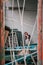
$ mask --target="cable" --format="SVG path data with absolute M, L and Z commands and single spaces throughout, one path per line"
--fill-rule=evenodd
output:
M 23 7 L 22 14 L 20 10 L 19 0 L 17 0 L 18 7 L 20 19 L 21 25 L 22 36 L 23 46 L 24 48 L 24 43 L 23 32 L 23 20 L 24 10 L 25 4 L 25 0 L 24 0 L 23 5 Z M 25 64 L 26 65 L 26 55 L 25 57 L 26 53 L 24 56 L 24 60 Z M 25 52 L 25 47 L 24 50 Z
M 13 41 L 13 24 L 12 27 L 12 50 L 14 48 Z M 13 61 L 15 60 L 15 52 L 13 50 L 13 56 L 12 65 L 14 65 Z M 13 17 L 13 10 L 14 4 L 14 0 L 12 2 L 12 19 Z M 17 65 L 17 62 L 14 63 Z
M 24 43 L 23 32 L 23 20 L 24 10 L 25 4 L 25 0 L 24 0 L 23 5 L 23 7 L 22 14 L 20 10 L 19 0 L 17 0 L 18 7 L 20 19 L 21 25 L 22 37 L 23 42 L 23 46 L 24 48 Z M 30 42 L 32 38 L 34 30 L 35 30 L 36 22 L 35 23 L 33 29 L 31 36 L 31 38 L 29 42 L 29 44 L 31 43 Z M 13 48 L 13 24 L 12 26 L 12 50 Z M 25 64 L 26 65 L 26 53 L 24 56 L 24 60 Z M 12 3 L 12 18 L 13 16 L 13 6 L 14 0 Z M 16 57 L 14 55 L 14 51 L 13 53 L 13 57 Z M 28 48 L 27 50 L 29 50 Z M 25 48 L 24 49 L 25 51 Z M 13 61 L 12 60 L 12 62 L 13 62 Z M 29 45 L 28 45 L 28 46 L 29 46 Z
M 18 9 L 19 9 L 20 20 L 21 20 L 21 30 L 22 30 L 22 35 L 23 35 L 23 14 L 24 14 L 24 6 L 25 6 L 25 0 L 24 0 L 24 3 L 23 3 L 23 10 L 22 10 L 22 15 L 20 11 L 20 5 L 19 5 L 19 0 L 17 0 L 17 3 L 18 3 Z M 33 32 L 34 32 L 36 26 L 36 21 L 34 25 L 33 30 L 31 35 L 31 38 L 29 42 L 28 47 L 31 41 L 33 35 Z M 26 56 L 24 56 L 25 65 L 26 65 L 26 60 L 25 59 L 26 59 Z M 24 46 L 24 39 L 22 38 L 23 39 L 23 46 Z M 27 49 L 27 52 L 29 49 Z M 24 48 L 24 50 L 26 49 Z M 32 58 L 33 59 L 33 57 Z M 23 36 L 22 36 L 23 37 Z M 36 64 L 35 65 L 36 65 Z
M 10 48 L 11 48 L 10 37 L 9 35 L 8 39 L 9 37 L 9 44 Z M 12 62 L 12 53 L 11 49 L 10 49 L 11 60 Z

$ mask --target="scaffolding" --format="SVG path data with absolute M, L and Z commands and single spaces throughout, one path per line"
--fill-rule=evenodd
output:
M 25 0 L 23 1 L 23 9 L 22 9 L 22 14 L 20 9 L 20 3 L 19 3 L 19 0 L 17 0 L 18 10 L 19 11 L 20 22 L 21 22 L 22 40 L 23 40 L 23 47 L 25 51 L 25 46 L 24 46 L 24 38 L 23 38 L 23 15 L 24 15 Z M 15 62 L 15 64 L 17 64 L 17 60 L 15 61 L 15 52 L 13 51 L 14 50 L 14 45 L 13 45 L 13 25 L 12 25 L 12 48 L 9 41 L 9 45 L 11 49 L 9 50 L 11 54 L 11 62 L 7 64 L 9 64 L 12 63 L 12 65 L 14 65 L 14 62 Z M 36 26 L 36 24 L 37 22 L 36 21 L 37 21 L 37 16 L 36 16 L 36 20 L 34 26 L 33 26 L 33 31 L 32 31 L 31 38 L 29 42 L 29 45 L 28 46 L 29 46 Z M 28 64 L 26 63 L 26 57 L 28 56 L 26 55 L 27 53 L 24 54 L 24 63 L 26 65 Z M 12 1 L 12 17 L 13 17 L 13 7 L 14 7 L 14 0 Z M 35 60 L 34 60 L 34 57 L 32 56 L 32 54 L 30 56 L 31 56 L 31 58 L 32 58 L 33 62 L 36 65 Z M 26 49 L 26 51 L 29 51 L 29 48 Z M 13 55 L 13 58 L 12 58 Z M 8 7 L 7 8 L 8 9 Z M 9 19 L 10 19 L 10 18 Z M 10 40 L 9 40 L 10 41 Z M 18 50 L 19 51 L 19 50 Z
M 43 65 L 42 60 L 43 62 L 43 58 L 42 54 L 43 56 L 43 51 L 41 51 L 43 48 L 42 45 L 43 41 L 42 43 L 42 0 L 38 0 L 38 12 L 37 13 L 38 17 L 36 18 L 38 18 L 38 60 L 39 65 Z M 12 47 L 11 49 L 10 40 L 10 36 L 9 38 L 9 42 L 10 50 L 9 48 L 7 51 L 9 50 L 10 52 L 11 58 L 11 62 L 10 62 L 7 64 L 4 65 L 9 65 L 11 63 L 13 65 L 14 65 L 14 61 L 16 65 L 17 65 L 17 61 L 24 58 L 24 61 L 25 65 L 27 65 L 26 61 L 26 57 L 28 57 L 25 53 L 24 57 L 21 58 L 17 60 L 15 60 L 15 51 L 14 53 L 15 49 L 13 47 L 13 25 L 12 28 Z M 1 33 L 1 37 L 0 35 L 1 42 L 1 46 L 0 44 L 1 48 L 1 50 L 0 53 L 4 47 L 4 41 L 2 41 L 2 38 L 4 40 L 4 32 L 2 33 L 4 25 L 2 22 L 3 22 L 3 19 L 1 17 L 3 17 L 3 5 L 2 7 L 3 3 L 1 0 L 0 0 L 1 6 L 0 15 L 0 21 L 1 19 L 0 24 L 1 22 L 3 26 L 2 27 L 1 29 L 0 27 Z M 25 0 L 24 0 L 23 4 L 23 8 L 22 15 L 20 11 L 19 0 L 17 0 L 18 8 L 19 13 L 20 17 L 21 27 L 22 34 L 23 44 L 24 51 L 25 49 L 24 45 L 23 32 L 23 17 L 25 4 Z M 34 54 L 35 53 L 37 53 L 37 52 L 35 52 L 32 54 L 30 54 L 31 57 L 33 61 L 34 65 L 36 65 L 35 61 L 32 55 Z M 14 0 L 12 0 L 12 17 L 13 15 L 13 10 Z M 1 62 L 0 64 L 3 65 L 4 63 L 4 59 L 2 57 Z M 34 31 L 34 30 L 33 28 L 33 31 L 31 37 L 31 39 Z M 36 23 L 36 21 L 34 27 L 35 29 Z M 25 50 L 30 50 L 28 48 Z M 3 51 L 1 54 L 3 54 L 4 50 Z M 40 45 L 41 43 L 41 47 Z M 2 35 L 3 35 L 3 36 L 2 37 Z M 31 40 L 30 39 L 30 41 L 31 41 Z M 30 42 L 29 41 L 29 43 L 30 43 Z M 3 43 L 3 44 L 2 45 L 2 43 Z M 29 45 L 28 44 L 28 46 L 29 46 Z M 20 50 L 20 49 L 19 48 L 19 50 Z M 4 56 L 3 55 L 3 57 L 4 57 Z M 12 59 L 12 57 L 13 57 L 13 58 Z M 39 63 L 39 61 L 40 61 L 40 62 Z M 40 50 L 40 49 L 41 49 L 41 50 Z

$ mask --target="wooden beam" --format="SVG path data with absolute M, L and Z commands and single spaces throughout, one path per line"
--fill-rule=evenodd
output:
M 42 1 L 42 65 L 43 65 L 43 0 Z
M 42 36 L 43 38 L 42 33 L 42 0 L 38 0 L 38 65 L 43 65 L 43 49 L 42 44 L 43 46 Z
M 4 57 L 4 27 L 3 14 L 3 0 L 0 0 L 0 65 L 4 65 L 5 62 Z

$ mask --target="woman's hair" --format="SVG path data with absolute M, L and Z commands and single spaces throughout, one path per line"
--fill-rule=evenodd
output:
M 29 35 L 28 35 L 28 36 L 29 41 L 31 36 Z
M 25 35 L 25 39 L 27 39 L 27 35 L 28 37 L 29 41 L 31 36 L 26 32 L 23 34 Z
M 28 35 L 28 33 L 26 32 L 23 34 Z

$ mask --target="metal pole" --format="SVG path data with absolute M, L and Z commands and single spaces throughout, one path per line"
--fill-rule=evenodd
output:
M 43 65 L 42 62 L 43 59 L 42 58 L 43 51 L 41 50 L 43 50 L 42 43 L 42 0 L 38 0 L 38 14 L 37 12 L 38 16 L 37 22 L 38 20 L 37 24 L 38 22 L 37 26 L 38 24 L 38 65 Z
M 4 65 L 5 62 L 4 57 L 4 27 L 3 14 L 3 0 L 0 0 L 0 65 Z

